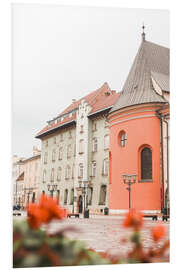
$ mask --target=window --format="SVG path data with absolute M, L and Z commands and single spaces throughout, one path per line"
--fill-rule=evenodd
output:
M 52 161 L 55 161 L 56 154 L 56 150 L 54 149 L 52 152 Z
M 83 153 L 84 151 L 84 140 L 82 138 L 79 142 L 79 153 Z
M 104 138 L 104 149 L 108 149 L 109 147 L 109 135 L 105 135 Z
M 44 164 L 47 164 L 47 160 L 48 154 L 49 153 L 45 152 L 44 157 Z
M 81 125 L 80 128 L 80 133 L 83 133 L 83 125 Z
M 72 180 L 75 176 L 75 164 L 73 164 L 72 169 Z
M 66 205 L 67 204 L 68 196 L 68 189 L 65 189 L 64 194 L 64 204 Z
M 96 173 L 96 161 L 93 161 L 92 164 L 92 176 L 95 177 Z
M 62 143 L 63 139 L 63 134 L 61 132 L 60 136 L 60 140 Z
M 83 164 L 81 162 L 79 165 L 79 178 L 83 178 Z
M 57 181 L 60 181 L 62 176 L 62 171 L 61 167 L 58 168 L 57 177 Z
M 43 183 L 47 182 L 46 181 L 46 170 L 44 170 L 43 173 Z
M 152 180 L 152 152 L 150 148 L 146 147 L 144 147 L 141 152 L 141 178 L 142 182 L 144 179 L 145 181 L 148 180 Z
M 62 152 L 63 148 L 61 146 L 59 149 L 59 154 L 58 159 L 61 160 L 62 160 L 62 158 L 63 150 Z
M 70 205 L 73 205 L 74 199 L 74 189 L 71 189 L 70 203 Z
M 125 147 L 126 145 L 127 140 L 127 136 L 125 132 L 124 131 L 120 133 L 120 143 L 121 147 Z
M 93 126 L 92 130 L 95 131 L 97 130 L 97 126 L 96 122 L 93 122 Z
M 103 164 L 103 173 L 101 174 L 105 175 L 108 175 L 109 163 L 108 159 L 106 159 L 108 158 L 104 159 Z
M 66 177 L 64 178 L 69 179 L 70 177 L 70 166 L 68 164 L 66 167 Z
M 106 201 L 106 195 L 107 189 L 106 185 L 102 185 L 100 189 L 99 201 L 99 205 L 105 205 Z
M 92 205 L 92 201 L 93 189 L 94 188 L 90 187 L 88 189 L 88 205 Z
M 68 145 L 67 150 L 67 158 L 70 158 L 72 153 L 72 150 L 71 145 Z
M 52 168 L 51 171 L 51 182 L 55 181 L 54 180 L 54 168 Z
M 60 190 L 57 190 L 57 195 L 56 200 L 57 198 L 57 204 L 59 204 L 60 198 Z
M 46 147 L 48 146 L 48 141 L 47 139 L 45 143 Z
M 93 138 L 93 152 L 96 152 L 97 150 L 97 138 Z

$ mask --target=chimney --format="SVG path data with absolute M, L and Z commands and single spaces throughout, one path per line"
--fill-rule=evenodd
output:
M 73 105 L 76 101 L 76 99 L 72 99 L 72 100 Z

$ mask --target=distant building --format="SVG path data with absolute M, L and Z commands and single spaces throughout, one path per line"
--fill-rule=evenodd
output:
M 13 205 L 17 204 L 18 203 L 17 188 L 17 183 L 16 181 L 21 174 L 23 173 L 24 169 L 24 165 L 22 161 L 25 159 L 22 157 L 18 157 L 17 155 L 13 155 L 12 162 L 12 174 L 13 190 Z
M 72 104 L 56 117 L 50 121 L 48 121 L 48 125 L 37 134 L 36 138 L 40 138 L 42 143 L 41 166 L 39 188 L 41 193 L 45 193 L 58 198 L 60 204 L 68 208 L 70 212 L 83 212 L 84 202 L 86 201 L 91 212 L 101 212 L 108 204 L 108 195 L 109 181 L 108 177 L 109 157 L 109 124 L 107 120 L 107 114 L 117 100 L 119 94 L 109 88 L 106 82 L 101 88 L 94 91 L 77 101 L 73 100 Z M 87 181 L 88 185 L 87 192 L 88 196 L 84 197 L 83 189 L 80 185 Z
M 24 192 L 24 172 L 22 172 L 18 177 L 16 180 L 16 197 L 17 195 L 16 205 L 19 205 L 21 209 L 23 208 L 25 199 Z
M 38 188 L 39 178 L 40 166 L 40 162 L 41 152 L 35 147 L 33 147 L 33 156 L 30 157 L 24 160 L 23 159 L 24 171 L 24 194 L 23 207 L 26 207 L 28 203 L 35 202 L 37 202 L 38 196 Z
M 128 175 L 137 174 L 136 183 L 132 185 L 131 192 L 131 207 L 148 212 L 161 212 L 164 208 L 169 209 L 169 121 L 170 117 L 169 108 L 169 95 L 170 91 L 169 80 L 169 49 L 145 40 L 145 32 L 143 31 L 141 44 L 119 98 L 109 113 L 110 133 L 110 164 L 109 207 L 111 213 L 119 213 L 129 208 L 129 197 L 128 186 L 123 183 L 123 174 Z

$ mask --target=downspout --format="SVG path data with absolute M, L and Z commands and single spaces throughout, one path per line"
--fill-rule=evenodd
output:
M 166 120 L 164 116 L 163 120 L 166 124 L 167 128 L 167 134 L 166 132 L 167 137 L 166 135 L 167 143 L 167 192 L 168 198 L 167 198 L 169 202 L 169 124 L 167 120 Z M 169 210 L 167 206 L 167 199 L 166 201 L 166 205 L 167 211 Z M 167 214 L 169 214 L 168 211 Z
M 161 135 L 160 136 L 161 152 L 161 176 L 162 174 L 161 181 L 161 189 L 162 187 L 161 194 L 161 213 L 164 207 L 165 207 L 164 198 L 164 156 L 163 147 L 164 149 L 163 140 L 163 121 L 162 116 L 157 110 L 156 112 L 157 116 L 160 120 L 160 131 Z

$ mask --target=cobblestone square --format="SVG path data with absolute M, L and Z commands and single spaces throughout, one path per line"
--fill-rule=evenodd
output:
M 121 240 L 126 237 L 128 238 L 131 234 L 131 230 L 123 228 L 122 224 L 124 216 L 90 216 L 90 219 L 78 218 L 68 218 L 61 222 L 54 222 L 52 225 L 52 231 L 57 230 L 64 227 L 73 226 L 79 230 L 76 232 L 72 232 L 70 231 L 65 234 L 72 239 L 77 239 L 82 240 L 87 242 L 87 246 L 94 249 L 98 251 L 103 251 L 101 252 L 107 251 L 112 254 L 124 254 L 133 247 L 131 243 L 122 244 Z M 151 228 L 156 225 L 158 221 L 153 221 L 150 219 L 144 219 L 144 225 L 142 231 L 142 238 L 144 247 L 147 248 L 154 244 L 151 235 Z M 167 230 L 166 239 L 169 238 L 169 221 L 163 223 Z M 162 244 L 159 242 L 159 246 Z

